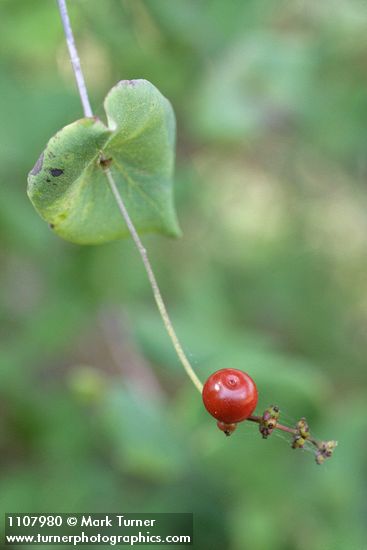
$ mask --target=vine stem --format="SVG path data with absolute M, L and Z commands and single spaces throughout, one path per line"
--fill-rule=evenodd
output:
M 75 43 L 67 8 L 66 0 L 58 0 L 58 5 L 64 30 L 68 49 L 69 50 L 70 58 L 77 84 L 82 105 L 85 117 L 92 118 L 93 114 L 89 99 L 84 77 L 81 66 L 79 57 Z
M 143 262 L 153 293 L 157 306 L 165 327 L 175 350 L 187 374 L 200 393 L 202 393 L 203 386 L 191 365 L 180 343 L 169 316 L 146 250 L 140 238 L 119 191 L 111 171 L 109 167 L 100 162 L 105 174 L 110 188 L 119 209 Z M 67 8 L 66 0 L 58 0 L 58 4 L 60 12 L 70 56 L 71 61 L 77 84 L 85 116 L 88 117 L 93 117 L 93 113 L 89 100 L 86 85 L 74 39 Z
M 104 171 L 108 181 L 109 185 L 117 204 L 140 255 L 146 271 L 153 293 L 157 306 L 168 334 L 171 340 L 175 350 L 186 372 L 199 392 L 201 393 L 203 386 L 193 369 L 181 345 L 170 319 L 155 276 L 145 248 L 131 219 L 117 186 L 112 173 L 109 167 L 105 167 Z

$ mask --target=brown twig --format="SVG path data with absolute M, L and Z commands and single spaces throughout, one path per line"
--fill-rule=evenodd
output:
M 333 440 L 327 441 L 322 441 L 318 440 L 311 435 L 308 424 L 304 417 L 299 420 L 294 428 L 279 423 L 278 421 L 280 414 L 279 407 L 272 405 L 265 410 L 262 416 L 253 415 L 248 418 L 249 421 L 259 424 L 259 430 L 265 440 L 272 434 L 273 430 L 277 429 L 290 434 L 293 436 L 291 443 L 293 449 L 303 448 L 306 442 L 310 443 L 316 448 L 315 459 L 317 464 L 322 464 L 326 459 L 331 457 L 337 445 L 337 442 Z

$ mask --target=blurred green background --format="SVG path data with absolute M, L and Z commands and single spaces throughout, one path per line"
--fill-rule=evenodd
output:
M 159 318 L 138 254 L 129 240 L 98 247 L 78 247 L 56 238 L 34 211 L 26 195 L 26 177 L 49 138 L 64 125 L 82 116 L 56 4 L 50 0 L 0 0 L 0 264 L 0 501 L 2 511 L 131 511 L 187 511 L 195 513 L 195 548 L 241 550 L 366 550 L 366 463 L 367 199 L 367 5 L 362 0 L 228 0 L 70 0 L 70 13 L 94 109 L 103 119 L 102 100 L 108 89 L 120 79 L 147 78 L 171 100 L 179 122 L 175 192 L 183 238 L 176 241 L 153 235 L 144 238 L 173 320 L 187 352 L 201 379 L 221 367 L 242 368 L 256 379 L 260 393 L 259 412 L 272 402 L 281 406 L 283 421 L 292 423 L 305 414 L 318 438 L 340 441 L 334 457 L 319 468 L 309 452 L 293 451 L 280 435 L 263 442 L 255 425 L 243 423 L 229 440 L 219 432 L 179 364 Z

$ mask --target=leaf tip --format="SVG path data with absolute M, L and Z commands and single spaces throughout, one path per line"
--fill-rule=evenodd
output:
M 171 220 L 169 225 L 167 225 L 165 229 L 165 233 L 168 237 L 177 239 L 182 237 L 183 233 L 177 220 L 176 215 L 174 215 L 174 219 Z

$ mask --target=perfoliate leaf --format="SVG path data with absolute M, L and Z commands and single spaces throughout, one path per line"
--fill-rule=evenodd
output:
M 39 215 L 47 221 L 57 234 L 67 240 L 81 244 L 98 244 L 128 235 L 128 230 L 121 216 L 104 174 L 101 160 L 109 165 L 128 211 L 139 233 L 153 231 L 172 236 L 180 234 L 174 208 L 172 182 L 174 159 L 175 131 L 175 117 L 169 101 L 150 83 L 144 80 L 120 81 L 106 96 L 104 106 L 107 116 L 107 126 L 97 118 L 83 118 L 62 128 L 49 142 L 28 177 L 28 194 Z

